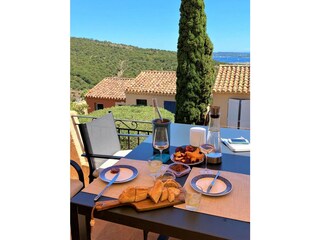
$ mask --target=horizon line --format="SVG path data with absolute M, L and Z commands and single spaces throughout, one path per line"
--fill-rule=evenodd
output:
M 159 50 L 166 51 L 177 52 L 177 50 L 160 49 L 158 48 L 142 47 L 128 44 L 122 43 L 118 43 L 107 40 L 103 40 L 97 39 L 86 37 L 82 37 L 72 36 L 70 35 L 71 38 L 81 38 L 90 40 L 103 42 L 107 42 L 115 44 L 124 45 L 138 48 L 145 49 Z M 213 53 L 250 53 L 250 50 L 239 50 L 235 51 L 227 50 L 223 50 L 215 51 L 214 49 Z

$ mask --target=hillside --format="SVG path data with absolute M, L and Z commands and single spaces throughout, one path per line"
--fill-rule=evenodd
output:
M 177 66 L 176 52 L 172 51 L 159 50 L 155 49 L 144 49 L 132 46 L 112 43 L 105 41 L 100 41 L 82 38 L 77 38 L 71 37 L 70 41 L 70 88 L 76 90 L 81 90 L 90 89 L 105 77 L 121 75 L 124 77 L 135 77 L 143 70 L 171 70 L 175 71 Z

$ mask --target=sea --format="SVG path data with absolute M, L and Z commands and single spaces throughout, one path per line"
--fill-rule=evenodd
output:
M 250 61 L 250 52 L 214 52 L 213 55 L 213 59 L 220 62 L 225 63 L 235 64 L 239 63 L 243 64 L 248 63 L 249 65 Z

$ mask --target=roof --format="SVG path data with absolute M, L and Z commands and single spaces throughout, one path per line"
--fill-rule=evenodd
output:
M 135 82 L 130 86 L 128 86 L 125 92 L 127 93 L 142 94 L 154 94 L 171 95 L 175 95 L 176 93 L 176 72 L 174 71 L 155 71 L 150 70 L 146 71 L 142 71 L 135 79 Z
M 244 64 L 246 65 L 220 65 L 219 68 L 217 76 L 213 87 L 212 90 L 215 93 L 232 93 L 249 94 L 250 92 L 250 65 Z
M 127 78 L 111 77 L 107 77 L 101 81 L 91 89 L 88 92 L 85 96 L 85 97 L 94 98 L 113 99 L 118 100 L 125 100 L 126 98 L 125 91 L 126 87 L 134 82 L 134 78 Z

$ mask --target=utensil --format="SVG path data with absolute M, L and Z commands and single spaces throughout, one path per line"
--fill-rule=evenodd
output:
M 220 174 L 220 171 L 218 171 L 215 177 L 208 187 L 206 192 L 209 193 L 212 188 L 212 187 L 214 184 L 216 180 Z
M 153 105 L 155 108 L 158 114 L 161 121 L 162 123 L 163 121 L 163 119 L 161 114 L 158 108 L 157 100 L 158 99 L 154 98 L 151 100 L 153 101 Z
M 118 177 L 120 173 L 120 170 L 112 179 L 106 186 L 94 199 L 95 202 L 101 197 L 105 190 L 115 182 Z

